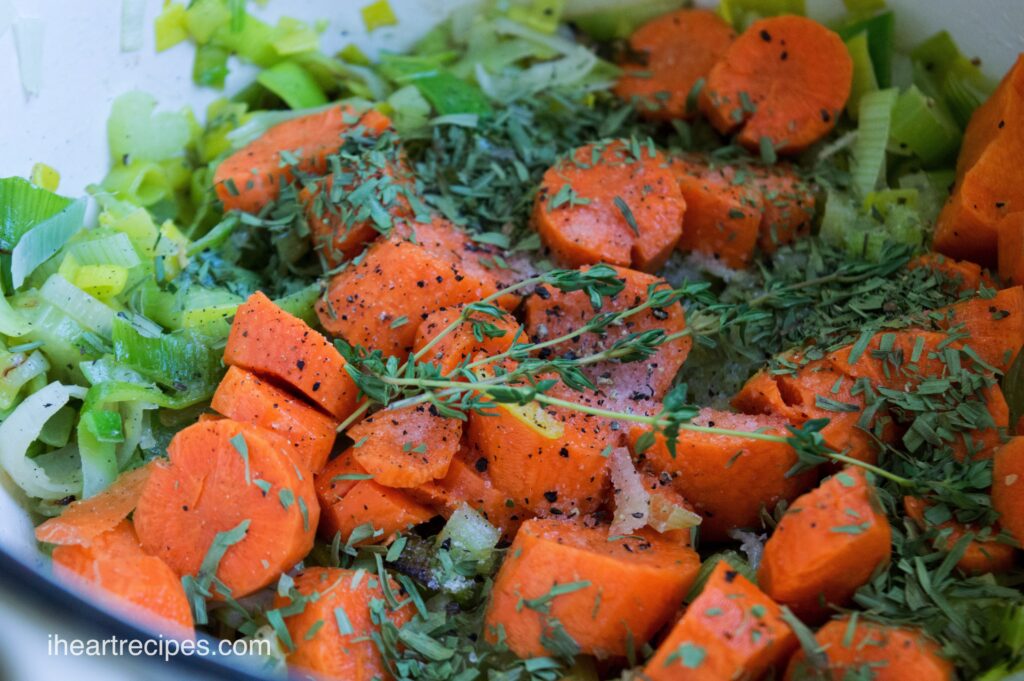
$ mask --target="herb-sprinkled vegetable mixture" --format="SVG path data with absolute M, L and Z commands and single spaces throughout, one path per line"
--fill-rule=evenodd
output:
M 1010 679 L 1024 673 L 1024 613 L 1020 545 L 1024 538 L 1024 439 L 1014 437 L 1024 410 L 1024 129 L 1024 69 L 1019 62 L 997 85 L 943 31 L 905 53 L 894 48 L 900 19 L 879 0 L 846 0 L 847 16 L 827 25 L 805 16 L 803 0 L 727 0 L 714 12 L 670 1 L 492 0 L 457 10 L 406 53 L 321 52 L 317 27 L 289 18 L 270 26 L 234 0 L 167 1 L 155 26 L 158 50 L 193 42 L 195 84 L 220 89 L 235 61 L 258 66 L 255 82 L 205 111 L 163 111 L 140 91 L 118 97 L 107 125 L 112 169 L 88 194 L 101 207 L 97 223 L 83 227 L 87 199 L 62 197 L 53 168 L 1 180 L 0 465 L 39 522 L 36 533 L 58 579 L 86 588 L 130 617 L 171 635 L 270 640 L 265 669 L 354 681 L 533 681 L 795 679 Z M 362 10 L 369 30 L 400 20 L 383 0 Z

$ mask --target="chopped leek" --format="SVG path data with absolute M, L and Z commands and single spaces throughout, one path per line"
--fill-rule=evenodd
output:
M 60 180 L 60 174 L 57 170 L 46 164 L 41 162 L 37 162 L 33 166 L 30 177 L 31 183 L 36 186 L 51 192 L 56 192 L 58 188 Z
M 561 15 L 564 8 L 565 0 L 520 0 L 511 3 L 507 11 L 509 18 L 544 33 L 554 33 L 558 26 Z
M 185 19 L 185 27 L 196 43 L 200 45 L 208 43 L 221 28 L 229 25 L 231 18 L 231 14 L 225 3 L 220 0 L 193 0 L 189 3 Z
M 86 207 L 86 199 L 80 199 L 70 204 L 58 213 L 36 225 L 23 235 L 14 247 L 11 256 L 11 277 L 13 288 L 19 288 L 27 276 L 33 272 L 37 267 L 57 253 L 65 244 L 71 236 L 83 227 Z
M 922 43 L 911 52 L 911 57 L 919 67 L 915 72 L 915 83 L 927 94 L 944 99 L 958 123 L 965 128 L 972 113 L 989 95 L 994 89 L 994 85 L 971 60 L 964 56 L 948 31 L 941 31 Z
M 960 147 L 962 135 L 958 125 L 941 105 L 933 99 L 928 97 L 915 86 L 911 86 L 908 90 L 900 94 L 896 101 L 892 114 L 891 139 L 902 149 L 907 149 L 919 158 L 926 166 L 933 166 L 952 159 Z
M 39 436 L 46 422 L 65 406 L 72 397 L 82 400 L 86 389 L 54 382 L 29 396 L 19 404 L 13 413 L 0 424 L 0 464 L 15 483 L 30 496 L 47 500 L 55 500 L 79 494 L 81 490 L 81 480 L 74 475 L 58 479 L 53 479 L 41 465 L 27 456 L 29 447 Z
M 719 12 L 722 17 L 741 31 L 756 19 L 765 17 L 785 14 L 806 15 L 806 0 L 722 0 L 719 6 Z
M 398 20 L 388 1 L 389 0 L 375 0 L 375 1 L 361 8 L 361 16 L 367 32 L 372 32 L 380 28 L 397 24 Z
M 155 21 L 155 36 L 156 48 L 159 53 L 186 40 L 189 34 L 186 25 L 186 7 L 177 1 L 165 5 L 161 13 Z
M 392 108 L 391 117 L 397 131 L 404 137 L 411 135 L 426 128 L 431 114 L 431 105 L 423 96 L 415 85 L 407 85 L 397 90 L 388 98 L 386 103 Z
M 80 265 L 114 265 L 126 268 L 131 268 L 140 265 L 141 261 L 128 235 L 120 232 L 116 232 L 106 235 L 75 242 L 69 245 L 66 250 Z
M 639 26 L 656 17 L 684 6 L 684 0 L 647 0 L 631 3 L 628 13 L 622 9 L 621 0 L 565 0 L 563 12 L 564 17 L 598 40 L 609 40 L 626 38 Z
M 102 182 L 103 188 L 120 198 L 140 206 L 151 206 L 173 195 L 173 187 L 167 174 L 159 163 L 135 160 L 128 165 L 115 165 Z
M 40 290 L 40 297 L 80 323 L 83 327 L 88 328 L 107 338 L 111 337 L 113 327 L 114 311 L 106 305 L 71 283 L 59 273 L 48 278 L 46 282 Z
M 261 72 L 257 78 L 258 83 L 279 97 L 292 109 L 302 109 L 322 106 L 328 103 L 328 99 L 314 78 L 304 69 L 293 61 L 285 61 Z
M 127 166 L 136 161 L 160 161 L 182 154 L 191 137 L 191 127 L 188 112 L 156 112 L 157 101 L 151 96 L 140 91 L 131 91 L 115 98 L 107 124 L 107 132 L 111 158 L 121 165 Z
M 859 34 L 865 34 L 867 45 L 878 86 L 883 89 L 892 86 L 892 81 L 894 52 L 895 16 L 893 12 L 885 12 L 860 20 L 839 28 L 838 32 L 843 39 L 848 41 Z
M 860 102 L 864 95 L 878 90 L 879 86 L 875 73 L 868 47 L 868 37 L 866 32 L 861 32 L 845 41 L 847 48 L 853 61 L 854 69 L 853 79 L 850 97 L 847 102 L 847 112 L 854 121 L 858 119 Z
M 893 107 L 899 94 L 894 88 L 866 94 L 861 100 L 859 111 L 859 122 L 856 139 L 852 148 L 853 159 L 851 178 L 854 189 L 863 197 L 874 190 L 882 176 L 886 159 L 886 151 L 889 139 Z
M 450 72 L 438 66 L 434 61 L 420 57 L 410 57 L 387 54 L 382 57 L 380 69 L 388 78 L 401 85 L 414 85 L 431 105 L 438 114 L 469 113 L 484 115 L 491 113 L 490 105 L 480 89 L 458 78 Z
M 45 444 L 54 447 L 65 447 L 69 442 L 74 425 L 76 413 L 72 407 L 64 406 L 53 415 L 44 425 L 38 439 Z
M 273 31 L 270 43 L 276 53 L 283 57 L 319 50 L 319 35 L 314 29 L 304 22 L 289 18 L 282 17 Z
M 207 44 L 198 46 L 195 52 L 192 75 L 193 82 L 197 85 L 219 89 L 223 89 L 228 72 L 229 51 L 217 45 Z
M 121 15 L 121 52 L 135 52 L 142 49 L 144 40 L 146 0 L 122 0 Z
M 480 514 L 464 503 L 454 511 L 435 541 L 440 546 L 445 544 L 455 561 L 472 561 L 484 567 L 492 557 L 494 549 L 502 534 Z
M 119 316 L 114 319 L 112 338 L 115 358 L 157 383 L 184 393 L 204 395 L 210 394 L 221 374 L 219 349 L 213 348 L 208 340 L 189 331 L 180 331 L 168 334 L 145 335 L 126 318 Z
M 36 350 L 28 354 L 20 352 L 6 352 L 0 353 L 0 394 L 0 410 L 8 410 L 15 404 L 19 394 L 24 386 L 37 377 L 44 376 L 50 367 L 44 356 Z
M 37 186 L 19 177 L 0 178 L 0 250 L 10 251 L 30 228 L 59 213 L 71 204 L 72 200 Z

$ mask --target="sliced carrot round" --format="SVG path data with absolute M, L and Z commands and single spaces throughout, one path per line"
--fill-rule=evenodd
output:
M 523 523 L 495 580 L 485 618 L 485 635 L 491 642 L 503 638 L 514 653 L 524 658 L 550 654 L 543 644 L 551 621 L 557 621 L 584 653 L 602 657 L 625 657 L 630 641 L 640 648 L 673 616 L 696 577 L 700 561 L 694 550 L 648 531 L 636 536 L 610 537 L 606 528 L 587 528 L 573 522 L 534 519 Z
M 187 598 L 179 578 L 160 558 L 147 554 L 140 545 L 130 521 L 122 520 L 108 530 L 91 538 L 89 545 L 62 545 L 55 548 L 52 555 L 54 572 L 59 579 L 82 587 L 91 594 L 110 604 L 133 620 L 170 634 L 192 638 L 193 619 Z
M 694 112 L 688 111 L 687 104 L 691 93 L 699 80 L 705 77 L 736 37 L 732 27 L 710 10 L 680 10 L 659 16 L 637 29 L 629 39 L 629 53 L 622 66 L 623 71 L 613 91 L 620 97 L 627 100 L 639 99 L 639 110 L 642 115 L 657 120 L 670 120 L 674 118 L 691 118 Z
M 294 460 L 306 470 L 314 473 L 324 466 L 335 442 L 337 423 L 334 419 L 247 371 L 231 365 L 220 383 L 211 401 L 211 408 L 226 417 L 266 429 L 280 436 L 290 445 L 287 449 Z
M 47 520 L 36 527 L 35 534 L 38 541 L 52 544 L 63 545 L 73 544 L 88 545 L 100 535 L 113 529 L 135 509 L 144 486 L 152 470 L 150 463 L 120 475 L 114 483 L 101 493 L 89 498 L 73 502 L 58 516 Z
M 216 569 L 216 577 L 236 599 L 265 586 L 304 557 L 311 548 L 320 512 L 310 475 L 302 475 L 294 462 L 284 453 L 248 427 L 228 419 L 197 423 L 177 433 L 168 447 L 169 461 L 156 463 L 136 508 L 134 519 L 141 543 L 147 551 L 165 560 L 179 575 L 196 575 L 219 535 L 244 526 L 244 537 L 227 548 Z
M 727 49 L 723 57 L 711 70 L 699 99 L 701 109 L 720 132 L 730 133 L 739 129 L 737 140 L 749 149 L 759 150 L 762 144 L 769 144 L 779 153 L 797 153 L 823 137 L 833 129 L 851 91 L 853 71 L 852 60 L 841 38 L 823 25 L 805 17 L 786 15 L 756 21 Z
M 598 386 L 610 393 L 632 399 L 660 399 L 665 395 L 693 345 L 690 336 L 682 336 L 658 346 L 653 356 L 636 362 L 603 361 L 584 368 L 585 373 Z M 541 286 L 525 302 L 525 326 L 531 337 L 538 342 L 565 335 L 577 330 L 597 314 L 585 292 L 565 292 Z M 572 352 L 577 357 L 588 356 L 612 347 L 618 341 L 634 334 L 660 330 L 667 336 L 684 332 L 686 325 L 682 304 L 676 303 L 666 307 L 647 310 L 624 319 L 622 323 L 609 327 L 603 334 L 587 333 L 550 348 L 556 355 Z M 670 288 L 668 284 L 651 275 L 624 268 L 615 268 L 619 278 L 626 285 L 618 295 L 604 301 L 601 312 L 620 312 L 644 303 L 649 299 L 649 288 L 654 286 L 660 289 Z
M 375 413 L 349 429 L 347 433 L 356 443 L 352 455 L 377 483 L 388 487 L 405 488 L 416 487 L 428 481 L 445 477 L 452 459 L 458 450 L 462 431 L 462 422 L 457 419 L 440 416 L 433 406 L 420 404 L 397 409 L 388 409 Z
M 288 654 L 288 663 L 296 669 L 315 674 L 317 678 L 344 679 L 348 681 L 390 680 L 392 676 L 373 638 L 380 630 L 371 609 L 379 607 L 382 615 L 396 627 L 402 627 L 411 617 L 411 605 L 396 611 L 387 607 L 382 587 L 378 578 L 360 571 L 337 568 L 308 568 L 295 576 L 293 593 L 275 598 L 274 607 L 299 611 L 284 618 L 293 647 Z M 398 586 L 392 582 L 389 587 L 397 594 Z
M 663 155 L 648 144 L 618 141 L 581 146 L 545 173 L 533 208 L 532 221 L 544 243 L 563 264 L 579 266 L 602 262 L 647 271 L 657 270 L 664 264 L 680 237 L 686 205 Z

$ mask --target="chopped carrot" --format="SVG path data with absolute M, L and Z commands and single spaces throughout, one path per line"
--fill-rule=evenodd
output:
M 751 165 L 733 174 L 731 181 L 735 183 L 743 180 L 743 173 L 747 174 L 754 187 L 759 190 L 763 207 L 759 228 L 758 246 L 766 253 L 773 253 L 780 246 L 794 242 L 797 238 L 809 234 L 815 217 L 816 200 L 812 186 L 797 175 L 794 169 L 784 163 L 768 167 Z
M 672 456 L 663 437 L 659 434 L 650 448 L 643 452 L 636 452 L 637 442 L 646 430 L 637 426 L 630 431 L 630 442 L 641 469 L 670 477 L 675 488 L 703 518 L 701 537 L 713 541 L 727 541 L 729 529 L 757 527 L 761 510 L 771 511 L 780 500 L 791 500 L 813 485 L 816 478 L 811 471 L 790 477 L 786 474 L 797 462 L 796 454 L 788 444 L 729 435 L 684 431 L 680 433 L 676 457 Z M 761 431 L 770 435 L 785 436 L 787 422 L 776 417 L 756 415 L 741 415 L 703 408 L 693 424 L 748 432 Z
M 244 537 L 227 548 L 216 569 L 217 585 L 223 584 L 234 598 L 245 596 L 274 581 L 279 575 L 303 558 L 311 550 L 320 512 L 310 475 L 303 476 L 294 462 L 252 428 L 228 419 L 196 423 L 176 433 L 168 448 L 169 462 L 156 462 L 136 508 L 134 520 L 143 548 L 166 561 L 178 575 L 196 575 L 208 553 L 220 539 L 217 535 L 244 527 Z
M 414 213 L 408 199 L 401 191 L 408 191 L 413 185 L 413 179 L 407 166 L 389 161 L 374 169 L 371 178 L 361 174 L 357 179 L 365 185 L 376 184 L 380 185 L 365 199 L 366 205 L 357 207 L 339 202 L 334 196 L 334 173 L 301 190 L 298 198 L 304 206 L 313 244 L 323 256 L 329 266 L 334 267 L 357 256 L 367 243 L 396 226 L 394 221 L 405 222 L 413 219 Z M 372 209 L 388 214 L 388 221 L 372 215 Z M 347 194 L 356 188 L 353 184 L 338 189 Z M 344 174 L 346 169 L 343 163 L 340 170 Z
M 378 135 L 390 126 L 390 119 L 372 110 L 360 116 L 350 107 L 337 106 L 275 125 L 260 137 L 221 162 L 214 173 L 214 187 L 226 210 L 238 210 L 254 213 L 278 197 L 281 187 L 291 181 L 294 174 L 291 165 L 283 163 L 282 152 L 288 152 L 298 159 L 296 169 L 304 173 L 318 175 L 327 172 L 327 157 L 341 148 L 345 134 Z
M 292 444 L 289 450 L 293 459 L 307 470 L 315 473 L 323 467 L 329 456 L 335 441 L 337 422 L 333 419 L 244 369 L 232 365 L 221 381 L 211 401 L 211 407 L 221 414 L 234 420 L 254 425 L 276 433 Z
M 686 358 L 692 345 L 691 336 L 683 335 L 658 346 L 654 354 L 638 362 L 602 361 L 583 369 L 594 384 L 612 392 L 636 398 L 661 400 L 668 391 L 676 374 Z M 534 341 L 539 342 L 573 333 L 593 318 L 596 313 L 586 294 L 581 291 L 566 293 L 540 285 L 525 302 L 525 328 Z M 609 327 L 603 334 L 586 333 L 549 348 L 555 355 L 571 353 L 578 357 L 589 356 L 610 348 L 617 342 L 631 335 L 661 330 L 667 337 L 683 333 L 686 327 L 684 310 L 681 304 L 675 303 L 667 307 L 647 310 L 624 319 L 623 323 Z M 648 301 L 651 287 L 666 289 L 670 286 L 654 276 L 623 268 L 615 268 L 619 279 L 625 283 L 623 290 L 613 298 L 604 301 L 600 312 L 620 312 Z
M 521 505 L 537 514 L 558 516 L 590 513 L 597 509 L 605 499 L 608 477 L 605 458 L 600 454 L 614 435 L 604 421 L 592 415 L 531 403 L 523 406 L 507 404 L 495 405 L 489 414 L 470 413 L 468 424 L 468 441 L 473 457 L 485 459 L 490 480 L 495 487 Z
M 994 297 L 988 298 L 979 297 L 957 303 L 947 308 L 949 326 L 962 324 L 964 331 L 970 334 L 963 342 L 972 349 L 987 363 L 1004 372 L 1009 369 L 1020 348 L 1024 345 L 1024 287 L 1016 286 L 998 291 Z
M 764 144 L 770 144 L 778 153 L 798 153 L 823 137 L 833 129 L 850 95 L 853 73 L 852 60 L 841 38 L 835 33 L 816 21 L 798 16 L 786 15 L 756 21 L 732 43 L 722 58 L 711 70 L 699 99 L 701 109 L 720 132 L 730 133 L 739 129 L 738 141 L 748 149 L 757 150 Z
M 35 528 L 35 535 L 38 541 L 58 545 L 88 545 L 100 535 L 111 530 L 134 511 L 143 488 L 152 470 L 152 465 L 148 463 L 140 467 L 121 474 L 110 487 L 95 496 L 73 502 L 59 516 L 46 520 Z
M 1024 148 L 1024 127 L 1020 124 L 1024 117 L 1024 57 L 1018 59 L 991 97 L 974 114 L 966 130 L 957 166 L 957 179 L 952 193 L 937 221 L 934 239 L 934 249 L 949 256 L 991 266 L 997 263 L 998 229 L 1002 217 L 1024 210 L 1024 195 L 1019 190 L 1024 184 L 1024 171 L 1018 161 Z
M 965 525 L 954 520 L 948 520 L 934 525 L 926 516 L 928 505 L 924 500 L 906 495 L 903 499 L 904 511 L 922 530 L 934 529 L 937 548 L 948 551 L 966 534 L 973 533 L 975 538 L 970 541 L 964 554 L 956 564 L 960 570 L 971 575 L 1006 572 L 1012 568 L 1014 560 L 1014 550 L 1011 545 L 995 541 L 988 530 Z
M 970 458 L 975 460 L 992 458 L 995 450 L 1002 443 L 1009 428 L 1009 406 L 1001 389 L 997 383 L 980 391 L 979 399 L 970 399 L 963 402 L 960 408 L 964 409 L 973 402 L 983 401 L 994 426 L 981 428 L 964 433 L 958 433 L 951 446 L 955 457 L 959 460 Z
M 1019 545 L 1024 545 L 1024 474 L 1024 437 L 1019 436 L 1011 439 L 995 452 L 992 476 L 993 481 L 991 494 L 993 507 L 1000 517 L 999 522 L 1002 528 L 1012 536 Z
M 997 224 L 997 264 L 999 277 L 1006 285 L 1024 285 L 1024 211 L 1006 215 Z
M 437 366 L 442 376 L 448 376 L 467 360 L 481 353 L 489 356 L 499 354 L 511 348 L 513 342 L 526 343 L 530 341 L 524 332 L 518 334 L 520 327 L 511 316 L 497 318 L 476 311 L 451 332 L 436 342 L 420 360 Z M 461 305 L 441 309 L 432 313 L 418 325 L 412 351 L 417 353 L 459 318 L 463 311 Z M 494 332 L 502 335 L 491 335 L 486 332 L 487 327 L 494 327 Z
M 261 292 L 256 292 L 238 308 L 224 352 L 224 362 L 230 366 L 237 366 L 259 375 L 264 375 L 280 381 L 298 392 L 338 419 L 344 419 L 355 410 L 358 390 L 345 369 L 346 361 L 324 336 L 310 328 L 306 323 L 282 310 Z
M 556 627 L 575 641 L 581 653 L 618 659 L 627 655 L 629 639 L 637 649 L 644 645 L 669 621 L 695 579 L 700 564 L 698 555 L 691 549 L 648 532 L 636 536 L 610 537 L 606 529 L 585 527 L 574 522 L 532 519 L 522 524 L 495 579 L 485 618 L 485 635 L 490 641 L 503 640 L 520 658 L 548 655 L 544 643 Z
M 699 595 L 691 602 L 682 618 L 678 621 L 644 669 L 643 678 L 652 681 L 718 681 L 728 679 L 762 679 L 773 669 L 780 669 L 797 643 L 794 633 L 782 618 L 781 608 L 747 579 L 731 568 L 726 561 L 719 561 Z
M 452 460 L 448 473 L 443 479 L 426 483 L 415 489 L 407 490 L 410 496 L 433 509 L 446 518 L 464 504 L 477 511 L 489 522 L 502 531 L 503 538 L 511 539 L 523 518 L 524 512 L 505 494 L 497 490 L 486 476 L 487 460 L 480 456 L 474 463 L 467 463 L 461 455 Z
M 758 573 L 759 585 L 775 600 L 790 607 L 798 616 L 810 620 L 823 619 L 829 611 L 827 605 L 845 605 L 859 587 L 868 581 L 874 571 L 889 559 L 891 552 L 891 527 L 874 496 L 874 491 L 860 468 L 844 469 L 792 503 L 766 544 Z
M 374 608 L 380 608 L 380 615 L 397 627 L 402 627 L 411 617 L 411 606 L 393 610 L 387 608 L 383 589 L 377 577 L 366 575 L 363 571 L 324 567 L 310 567 L 295 575 L 293 588 L 289 594 L 275 596 L 274 607 L 289 613 L 283 618 L 291 641 L 287 656 L 289 666 L 320 678 L 344 679 L 348 681 L 389 681 L 393 678 L 373 638 L 380 633 L 379 620 L 375 620 Z M 389 586 L 393 592 L 398 592 L 398 586 L 392 582 Z
M 687 205 L 682 234 L 677 247 L 684 252 L 697 252 L 708 256 L 731 268 L 737 269 L 745 267 L 752 255 L 758 239 L 765 203 L 757 190 L 743 184 L 734 184 L 728 174 L 719 169 L 713 169 L 692 160 L 677 157 L 672 160 L 671 167 Z
M 949 288 L 955 292 L 970 292 L 977 291 L 981 285 L 992 287 L 994 283 L 988 275 L 978 264 L 968 261 L 956 260 L 938 253 L 932 252 L 916 257 L 907 264 L 908 269 L 926 268 L 935 271 L 949 281 Z
M 452 459 L 458 450 L 462 431 L 462 422 L 457 419 L 440 416 L 435 407 L 421 404 L 397 409 L 386 409 L 373 414 L 349 429 L 347 433 L 356 443 L 353 449 L 353 457 L 381 485 L 398 488 L 416 487 L 429 481 L 445 477 Z
M 798 681 L 812 679 L 839 681 L 855 678 L 863 678 L 866 673 L 875 681 L 903 681 L 907 679 L 918 681 L 949 681 L 955 677 L 952 664 L 943 657 L 939 646 L 917 629 L 878 624 L 861 619 L 846 616 L 826 623 L 815 635 L 815 640 L 827 661 L 827 669 L 817 669 L 809 662 L 803 649 L 798 650 L 791 660 L 785 677 L 786 681 Z
M 372 527 L 373 535 L 354 543 L 374 543 L 387 542 L 397 533 L 428 521 L 436 515 L 433 510 L 417 502 L 404 490 L 388 488 L 369 480 L 359 480 L 337 503 L 322 509 L 323 519 L 323 536 L 333 537 L 337 533 L 344 542 L 351 541 L 353 533 L 361 526 Z
M 457 235 L 455 227 L 438 219 L 433 225 L 417 225 L 407 238 L 397 233 L 386 239 L 380 239 L 371 246 L 359 263 L 332 277 L 325 300 L 321 300 L 317 308 L 321 322 L 326 330 L 345 339 L 352 344 L 380 350 L 387 356 L 405 357 L 414 346 L 418 325 L 432 313 L 440 309 L 477 301 L 496 292 L 500 285 L 494 274 L 481 265 L 478 258 L 467 256 L 456 249 L 468 239 Z
M 623 71 L 614 89 L 617 95 L 626 100 L 637 100 L 640 114 L 655 120 L 669 120 L 677 118 L 692 118 L 696 112 L 688 110 L 690 95 L 724 53 L 735 37 L 732 27 L 712 11 L 684 9 L 661 15 L 638 28 L 629 39 L 629 49 L 622 67 Z
M 582 266 L 601 262 L 648 271 L 658 270 L 666 261 L 680 237 L 686 205 L 664 156 L 647 143 L 615 141 L 580 147 L 547 171 L 544 176 L 534 204 L 532 222 L 544 243 L 558 260 L 569 266 Z
M 129 521 L 122 519 L 105 531 L 92 537 L 88 544 L 68 544 L 56 546 L 52 555 L 55 576 L 65 582 L 82 587 L 89 593 L 106 602 L 132 620 L 173 635 L 193 638 L 193 621 L 190 607 L 181 582 L 176 574 L 160 558 L 147 554 L 140 545 L 134 529 Z

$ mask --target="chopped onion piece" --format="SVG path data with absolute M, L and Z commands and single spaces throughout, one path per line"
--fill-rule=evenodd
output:
M 620 447 L 613 450 L 609 456 L 609 470 L 613 489 L 615 510 L 613 520 L 609 530 L 611 534 L 630 534 L 644 527 L 648 521 L 651 497 L 644 488 L 642 479 L 637 471 L 627 448 Z

